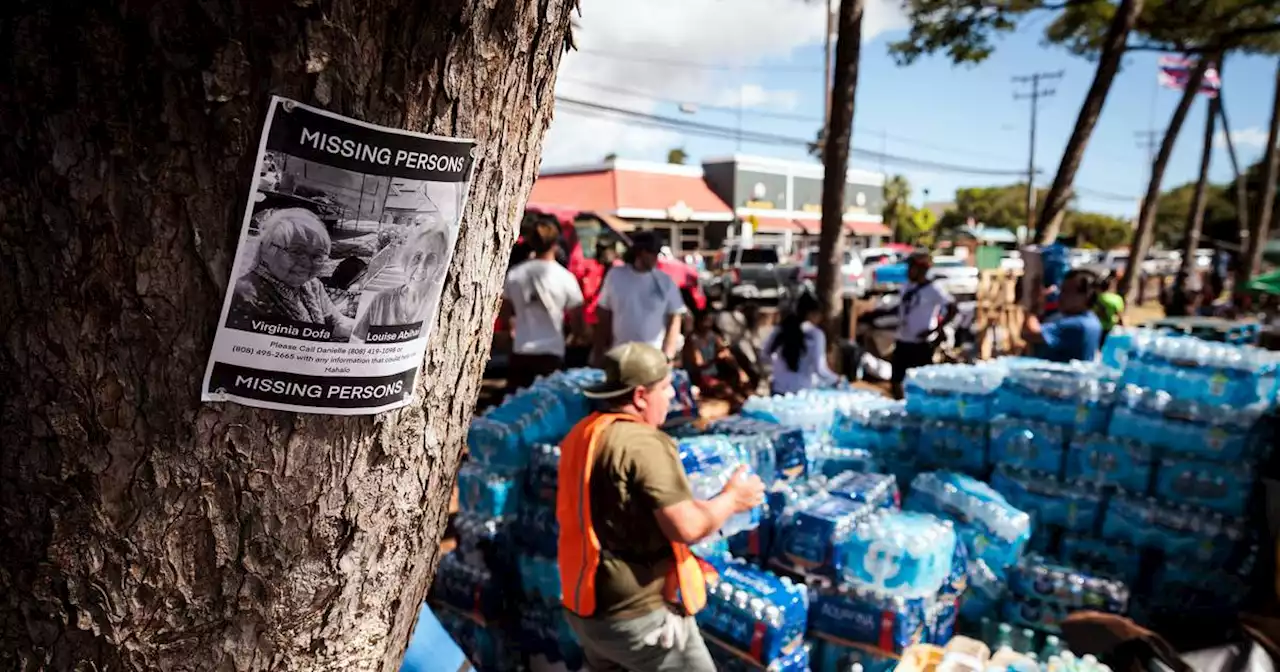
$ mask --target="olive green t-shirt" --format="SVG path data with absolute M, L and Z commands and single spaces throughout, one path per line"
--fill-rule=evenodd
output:
M 670 542 L 658 526 L 654 511 L 691 499 L 692 492 L 679 458 L 676 444 L 663 432 L 638 422 L 617 422 L 606 429 L 598 444 L 590 482 L 590 495 L 592 524 L 601 545 L 601 560 L 596 575 L 596 617 L 614 620 L 629 619 L 645 615 L 661 607 L 663 582 L 674 561 Z M 565 585 L 566 593 L 573 588 Z

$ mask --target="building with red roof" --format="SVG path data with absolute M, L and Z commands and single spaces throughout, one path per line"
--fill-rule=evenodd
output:
M 599 165 L 544 169 L 535 183 L 528 205 L 541 210 L 591 211 L 616 231 L 653 230 L 663 237 L 676 255 L 716 249 L 734 243 L 772 246 L 794 254 L 816 245 L 821 216 L 822 165 L 815 163 L 736 155 L 707 161 L 700 167 L 614 159 Z M 882 221 L 884 175 L 877 173 L 849 170 L 843 217 L 854 245 L 877 246 L 891 233 Z

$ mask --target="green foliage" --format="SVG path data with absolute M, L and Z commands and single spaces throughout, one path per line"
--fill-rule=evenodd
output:
M 1158 208 L 1154 225 L 1153 240 L 1166 247 L 1177 247 L 1181 245 L 1194 195 L 1195 182 L 1182 185 L 1162 193 L 1158 201 Z M 1205 217 L 1202 226 L 1202 238 L 1235 241 L 1239 239 L 1238 223 L 1233 184 L 1215 185 L 1207 185 Z
M 1146 0 L 1129 41 L 1131 48 L 1177 52 L 1198 51 L 1210 52 L 1239 50 L 1254 53 L 1277 53 L 1280 49 L 1280 10 L 1275 3 L 1256 0 Z M 1108 2 L 1081 2 L 1068 4 L 1046 29 L 1045 35 L 1049 42 L 1063 45 L 1077 55 L 1096 56 L 1116 8 Z
M 954 64 L 981 63 L 992 53 L 996 39 L 1015 30 L 1019 21 L 1035 13 L 1053 12 L 1053 19 L 1044 30 L 1048 43 L 1063 45 L 1077 55 L 1096 56 L 1118 5 L 1111 0 L 905 0 L 904 7 L 911 27 L 906 38 L 890 44 L 889 50 L 900 65 L 910 64 L 923 55 L 945 53 Z M 1131 47 L 1175 52 L 1243 50 L 1254 53 L 1280 53 L 1280 7 L 1275 0 L 1145 0 L 1143 9 L 1129 40 Z
M 682 165 L 686 163 L 688 156 L 684 148 L 679 147 L 668 150 L 667 161 L 670 164 Z
M 902 237 L 906 233 L 900 228 L 910 216 L 911 207 L 909 201 L 911 190 L 906 178 L 900 175 L 895 175 L 885 181 L 883 188 L 883 196 L 884 200 L 883 213 L 884 223 L 895 233 L 895 237 Z
M 932 247 L 935 241 L 935 228 L 938 222 L 937 216 L 930 210 L 926 208 L 920 208 L 913 211 L 905 227 L 906 231 L 903 239 L 918 246 Z
M 1019 19 L 1029 12 L 1055 7 L 1060 3 L 1039 0 L 905 0 L 903 6 L 911 26 L 908 36 L 904 39 L 890 44 L 889 51 L 900 65 L 910 64 L 923 55 L 944 52 L 954 64 L 973 64 L 983 62 L 994 51 L 993 40 L 999 36 L 1014 30 Z
M 954 210 L 958 217 L 948 218 L 945 212 L 942 222 L 942 228 L 951 229 L 963 225 L 967 218 L 972 217 L 976 222 L 987 226 L 1012 230 L 1027 224 L 1026 195 L 1026 183 L 1011 185 L 957 189 Z M 1037 198 L 1040 202 L 1047 190 L 1037 188 Z
M 615 153 L 611 152 L 604 155 L 604 162 L 608 162 L 616 160 L 619 156 Z
M 1064 231 L 1069 235 L 1077 235 L 1082 245 L 1104 250 L 1115 248 L 1129 240 L 1132 230 L 1130 224 L 1127 220 L 1105 214 L 1073 211 L 1067 214 L 1063 226 Z

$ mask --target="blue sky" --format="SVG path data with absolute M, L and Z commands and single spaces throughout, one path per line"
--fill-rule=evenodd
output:
M 822 113 L 822 13 L 818 7 L 794 8 L 797 0 L 657 0 L 652 15 L 685 13 L 689 21 L 655 20 L 598 0 L 584 4 L 581 34 L 582 52 L 566 56 L 558 94 L 706 124 L 737 128 L 737 112 L 702 107 L 694 114 L 682 114 L 678 105 L 657 98 L 695 101 L 733 107 L 740 94 L 748 104 L 741 119 L 744 130 L 804 138 L 812 137 Z M 1028 87 L 1012 82 L 1015 75 L 1062 70 L 1064 77 L 1050 84 L 1057 93 L 1041 101 L 1037 145 L 1038 185 L 1050 182 L 1094 72 L 1094 63 L 1042 42 L 1043 20 L 1036 20 L 999 42 L 992 57 L 978 66 L 953 66 L 943 57 L 927 57 L 901 68 L 887 54 L 887 44 L 903 34 L 903 21 L 892 2 L 875 0 L 869 9 L 856 107 L 854 147 L 918 159 L 987 169 L 1024 170 L 1027 161 L 1029 104 L 1012 96 Z M 1130 54 L 1110 93 L 1076 181 L 1081 208 L 1131 217 L 1146 183 L 1147 155 L 1135 134 L 1153 127 L 1162 132 L 1177 102 L 1178 92 L 1156 87 L 1156 53 Z M 546 143 L 545 166 L 595 162 L 611 151 L 625 158 L 664 160 L 669 148 L 683 146 L 692 160 L 735 152 L 737 141 L 641 127 L 625 121 L 587 116 L 561 105 Z M 1234 56 L 1224 66 L 1224 99 L 1243 166 L 1261 157 L 1273 94 L 1275 59 Z M 885 163 L 884 172 L 906 174 L 918 203 L 927 187 L 930 200 L 949 200 L 957 187 L 1012 183 L 1019 178 L 990 177 Z M 1206 104 L 1201 97 L 1186 121 L 1164 183 L 1167 188 L 1196 178 Z M 805 159 L 803 148 L 742 142 L 742 153 Z M 1224 144 L 1214 150 L 1212 179 L 1223 182 L 1232 176 Z M 725 65 L 724 70 L 673 65 L 672 61 Z M 855 157 L 854 166 L 880 170 L 880 162 Z M 815 121 L 774 118 L 757 113 L 811 118 Z

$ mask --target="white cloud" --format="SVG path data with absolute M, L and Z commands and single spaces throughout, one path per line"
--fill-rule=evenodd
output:
M 1250 127 L 1231 132 L 1231 140 L 1238 150 L 1242 147 L 1260 149 L 1266 146 L 1268 135 L 1267 130 L 1260 127 Z M 1226 148 L 1226 137 L 1223 131 L 1219 130 L 1215 137 L 1215 147 Z
M 627 91 L 669 99 L 724 103 L 726 90 L 737 105 L 737 85 L 742 85 L 747 105 L 792 110 L 799 106 L 800 92 L 789 87 L 820 89 L 822 85 L 821 63 L 788 63 L 788 56 L 802 47 L 821 44 L 826 22 L 823 1 L 787 0 L 645 0 L 641 1 L 589 0 L 582 4 L 582 16 L 574 38 L 581 52 L 566 54 L 560 69 L 556 95 L 652 113 L 660 103 Z M 543 166 L 598 161 L 611 151 L 625 157 L 686 144 L 678 132 L 649 128 L 628 120 L 591 119 L 562 105 L 544 144 Z M 906 25 L 897 0 L 868 0 L 863 26 L 863 41 Z M 771 89 L 761 83 L 744 81 L 744 77 L 760 78 L 759 71 L 733 71 L 731 67 L 763 64 L 796 68 L 787 90 Z M 727 66 L 718 70 L 670 66 L 669 61 L 709 63 Z
M 733 88 L 723 89 L 714 99 L 714 104 L 721 106 L 735 107 L 740 104 L 746 108 L 770 108 L 789 111 L 794 109 L 798 106 L 800 94 L 794 90 L 782 90 L 768 89 L 761 85 L 752 83 Z

